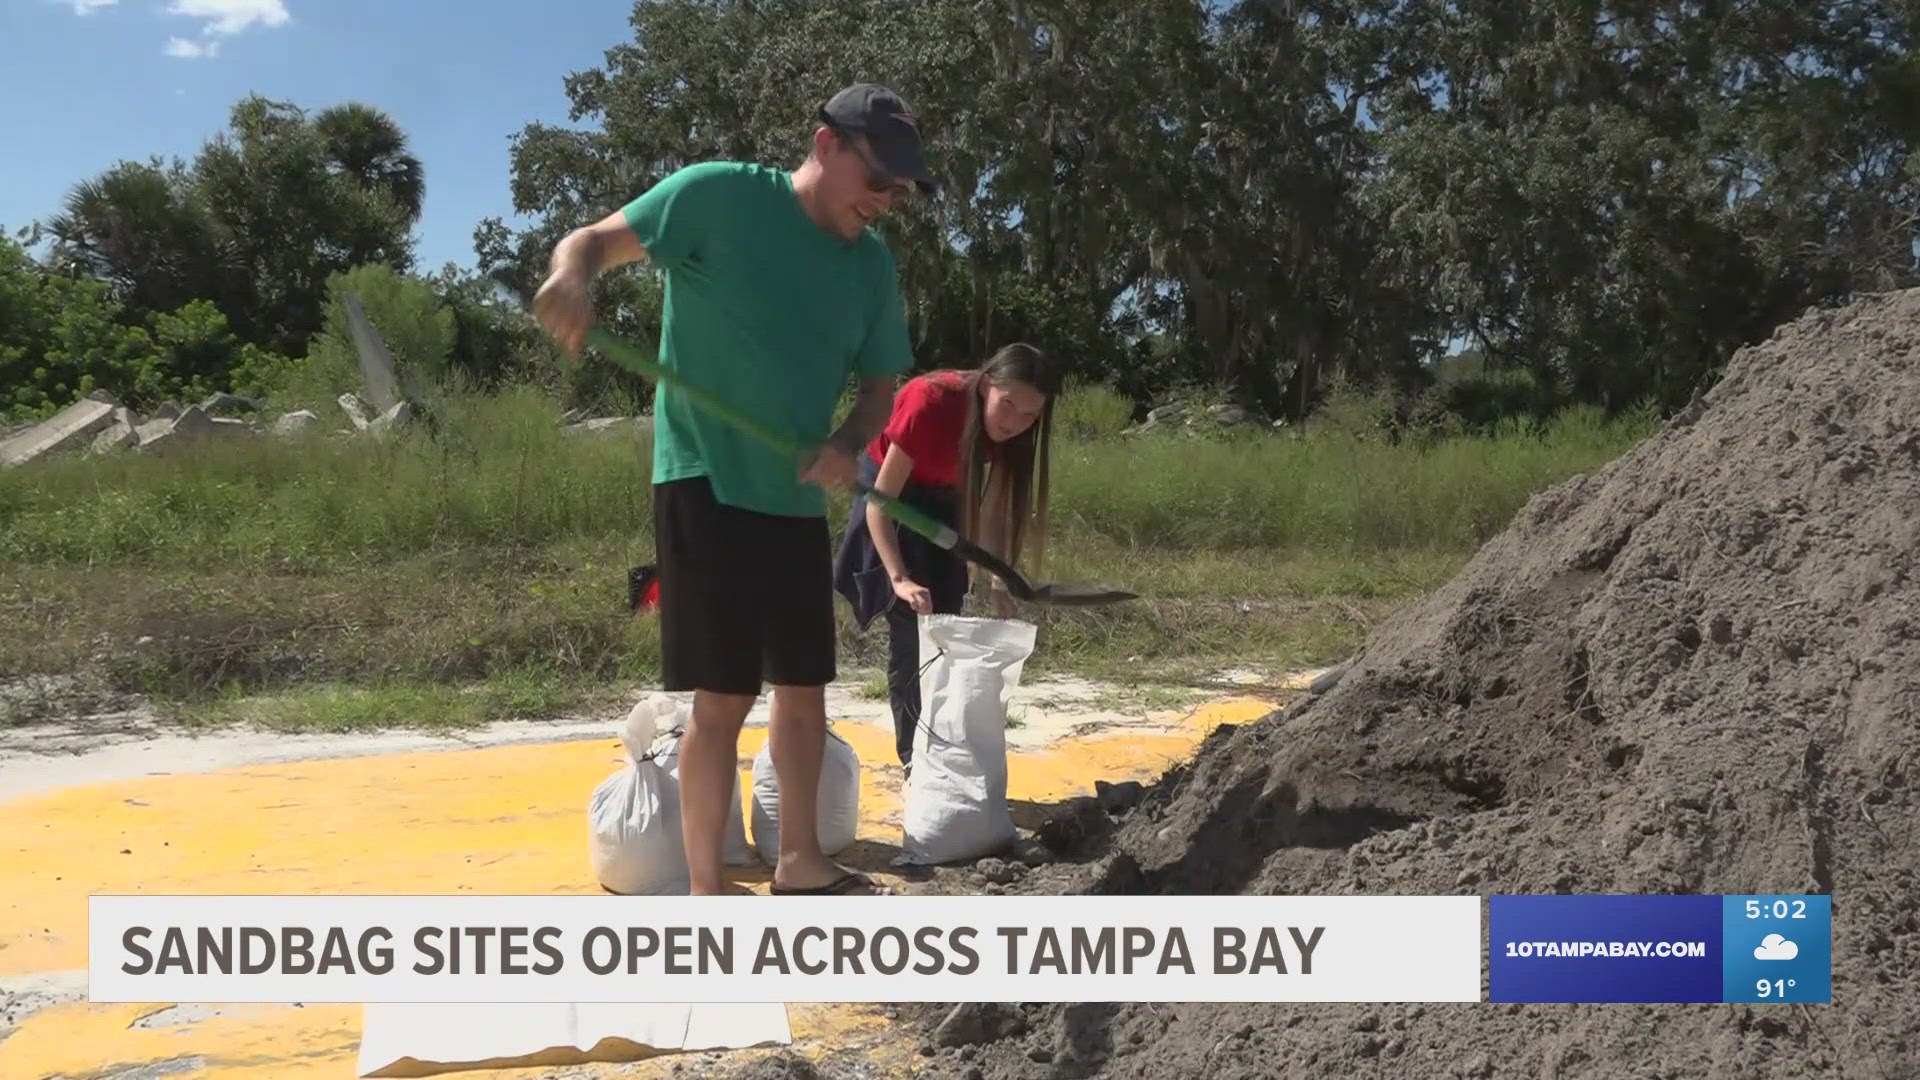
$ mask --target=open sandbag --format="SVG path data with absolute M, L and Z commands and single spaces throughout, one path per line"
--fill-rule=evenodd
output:
M 922 715 L 915 733 L 912 767 L 904 798 L 902 863 L 937 864 L 976 859 L 1006 847 L 1017 835 L 1006 799 L 1007 777 L 1006 728 L 1011 697 L 1035 645 L 1037 628 L 1029 622 L 940 614 L 919 618 L 920 656 L 929 657 L 921 677 Z
M 818 798 L 817 830 L 822 852 L 830 857 L 853 845 L 859 822 L 860 764 L 855 750 L 828 725 L 826 734 Z M 771 753 L 772 741 L 770 737 L 753 761 L 752 842 L 766 866 L 776 865 L 779 853 L 779 784 Z

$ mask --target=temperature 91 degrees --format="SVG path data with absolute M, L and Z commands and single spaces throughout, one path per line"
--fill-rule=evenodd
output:
M 1759 998 L 1785 997 L 1787 989 L 1797 985 L 1797 979 L 1779 979 L 1769 980 L 1763 979 L 1756 982 L 1756 992 Z
M 1805 919 L 1806 901 L 1802 899 L 1788 899 L 1782 898 L 1766 903 L 1753 899 L 1745 900 L 1745 914 L 1748 919 Z

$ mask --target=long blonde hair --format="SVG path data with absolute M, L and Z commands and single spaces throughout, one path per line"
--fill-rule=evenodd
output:
M 1018 565 L 1023 553 L 1032 552 L 1031 571 L 1040 572 L 1045 556 L 1050 479 L 1051 419 L 1061 380 L 1058 370 L 1040 350 L 1023 342 L 1006 345 L 965 378 L 968 403 L 962 438 L 961 473 L 962 480 L 961 533 L 976 542 L 990 476 L 988 455 L 982 453 L 984 404 L 987 384 L 1025 383 L 1046 397 L 1040 416 L 1026 431 L 1000 445 L 992 456 L 991 473 L 1006 472 L 1008 550 L 999 554 L 1011 565 Z

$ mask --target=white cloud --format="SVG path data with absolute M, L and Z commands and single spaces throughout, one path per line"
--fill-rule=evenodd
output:
M 207 24 L 203 32 L 209 35 L 235 35 L 253 26 L 278 27 L 290 21 L 290 16 L 283 0 L 173 0 L 167 10 L 169 14 L 205 20 Z M 99 0 L 75 0 L 76 3 L 95 2 Z
M 75 14 L 82 16 L 91 15 L 94 11 L 104 8 L 114 6 L 119 0 L 68 0 Z
M 167 56 L 185 59 L 210 58 L 217 55 L 220 43 L 216 40 L 203 43 L 183 38 L 173 37 L 168 40 L 165 50 Z
M 1757 960 L 1792 960 L 1799 954 L 1797 944 L 1779 934 L 1769 934 L 1764 937 L 1761 945 L 1755 948 L 1754 955 Z

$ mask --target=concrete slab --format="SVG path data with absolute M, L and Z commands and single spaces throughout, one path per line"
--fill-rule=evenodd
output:
M 391 352 L 373 326 L 356 296 L 346 292 L 344 299 L 351 337 L 369 400 L 377 413 L 386 413 L 402 400 L 396 362 Z
M 198 407 L 210 416 L 218 418 L 235 418 L 258 411 L 260 404 L 254 401 L 222 391 L 216 392 L 200 403 Z
M 652 417 L 640 416 L 608 417 L 590 419 L 569 425 L 567 429 L 570 433 L 580 433 L 649 434 L 653 429 Z
M 0 444 L 0 466 L 15 466 L 49 454 L 83 447 L 94 436 L 113 422 L 118 406 L 116 402 L 88 398 L 71 404 L 50 418 Z
M 371 422 L 368 427 L 369 433 L 377 436 L 386 434 L 409 423 L 414 419 L 415 413 L 413 405 L 407 401 L 401 401 L 389 408 Z
M 275 421 L 271 427 L 272 433 L 276 435 L 292 435 L 305 432 L 318 422 L 318 417 L 308 409 L 285 414 Z
M 136 425 L 137 417 L 128 409 L 120 407 L 114 409 L 109 423 L 94 436 L 91 449 L 96 453 L 106 453 L 137 446 L 140 440 Z
M 356 430 L 364 431 L 369 427 L 371 420 L 368 413 L 366 404 L 355 394 L 350 392 L 341 394 L 337 401 L 352 422 Z
M 214 418 L 196 405 L 185 408 L 177 418 L 170 421 L 156 421 L 138 428 L 140 449 L 149 452 L 168 452 L 183 446 L 226 437 L 252 434 L 256 430 L 250 422 L 235 418 Z

